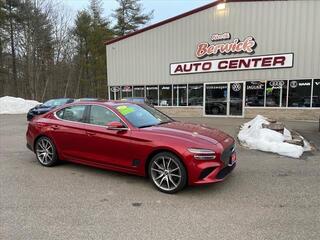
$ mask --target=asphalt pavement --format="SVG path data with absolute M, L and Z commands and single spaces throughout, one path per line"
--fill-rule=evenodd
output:
M 0 115 L 0 239 L 10 240 L 79 239 L 185 239 L 220 239 L 237 240 L 246 239 L 306 240 L 320 239 L 320 151 L 305 154 L 302 159 L 295 159 L 243 148 L 238 146 L 238 165 L 230 177 L 224 182 L 205 186 L 189 187 L 174 195 L 168 195 L 157 191 L 146 178 L 123 174 L 70 163 L 64 163 L 52 168 L 44 168 L 37 162 L 34 154 L 25 147 L 25 134 L 27 123 L 24 115 Z M 246 119 L 209 118 L 184 119 L 186 121 L 204 123 L 222 129 L 235 137 L 239 126 Z M 315 142 L 319 142 L 318 122 L 288 122 L 287 125 L 309 136 Z

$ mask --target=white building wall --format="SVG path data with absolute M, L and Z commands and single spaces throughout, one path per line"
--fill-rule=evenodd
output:
M 164 84 L 197 83 L 239 80 L 268 80 L 283 79 L 320 78 L 320 1 L 316 0 L 311 1 L 272 1 L 250 2 L 227 2 L 225 10 L 219 11 L 214 7 L 205 10 L 133 36 L 111 44 L 107 46 L 107 68 L 109 85 L 141 85 Z M 169 75 L 169 63 L 180 62 L 197 61 L 195 54 L 197 43 L 202 42 L 210 42 L 210 36 L 214 33 L 222 33 L 231 32 L 231 39 L 238 38 L 242 40 L 248 36 L 253 36 L 258 44 L 255 50 L 255 55 L 262 55 L 294 52 L 294 67 L 287 69 L 276 69 L 207 73 L 183 75 Z M 211 59 L 245 56 L 249 54 L 242 54 L 222 55 L 204 58 Z

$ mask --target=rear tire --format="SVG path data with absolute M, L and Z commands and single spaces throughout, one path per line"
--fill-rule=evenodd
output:
M 41 165 L 48 167 L 50 167 L 56 165 L 58 161 L 58 158 L 55 146 L 51 140 L 47 137 L 43 136 L 44 137 L 40 137 L 36 142 L 35 147 L 35 151 L 37 159 Z
M 186 186 L 187 182 L 187 175 L 186 170 L 180 159 L 175 155 L 169 152 L 160 152 L 153 157 L 150 162 L 148 168 L 148 172 L 151 180 L 154 185 L 159 191 L 170 194 L 175 193 L 181 190 Z

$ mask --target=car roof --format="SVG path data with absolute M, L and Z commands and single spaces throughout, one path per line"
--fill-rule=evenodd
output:
M 120 100 L 108 100 L 98 99 L 100 100 L 95 100 L 85 101 L 87 100 L 73 102 L 71 105 L 91 104 L 102 104 L 108 106 L 117 106 L 121 104 L 132 104 L 139 105 L 143 103 L 139 103 L 130 101 Z
M 46 100 L 46 101 L 57 100 L 75 100 L 72 98 L 54 98 L 50 99 Z
M 122 98 L 125 99 L 146 99 L 143 97 L 124 97 L 126 98 Z

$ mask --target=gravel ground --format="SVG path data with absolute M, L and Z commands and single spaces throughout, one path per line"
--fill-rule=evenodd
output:
M 302 159 L 293 159 L 263 152 L 248 150 L 238 146 L 238 166 L 229 178 L 224 182 L 207 186 L 189 187 L 174 196 L 157 192 L 145 178 L 122 174 L 69 163 L 65 163 L 53 168 L 46 168 L 37 163 L 35 156 L 25 146 L 25 133 L 27 124 L 24 115 L 0 115 L 0 239 L 30 240 L 57 239 L 177 239 L 274 239 L 300 240 L 305 239 L 320 239 L 320 152 L 307 153 Z M 190 122 L 202 122 L 222 129 L 235 137 L 238 127 L 245 119 L 208 118 L 200 119 L 184 119 Z M 311 138 L 315 143 L 319 143 L 318 123 L 306 122 L 287 122 L 289 126 Z

